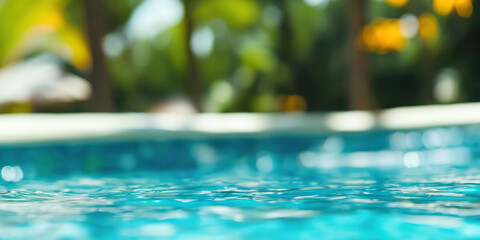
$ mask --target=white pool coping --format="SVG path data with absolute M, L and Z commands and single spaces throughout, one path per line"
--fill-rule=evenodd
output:
M 0 116 L 0 143 L 6 144 L 13 143 L 42 142 L 83 139 L 104 139 L 142 137 L 167 138 L 187 136 L 191 137 L 208 135 L 269 134 L 281 133 L 332 134 L 338 132 L 359 132 L 380 129 L 393 130 L 410 129 L 441 126 L 480 124 L 480 103 L 465 103 L 463 104 L 439 105 L 394 108 L 380 111 L 354 111 L 300 114 L 270 114 L 240 113 L 224 114 L 210 113 L 184 116 L 164 114 L 138 113 L 91 113 L 69 114 L 32 114 L 4 115 Z

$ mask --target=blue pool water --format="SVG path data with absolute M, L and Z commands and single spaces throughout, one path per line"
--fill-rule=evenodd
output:
M 0 147 L 1 180 L 0 191 L 0 239 L 257 239 L 480 239 L 480 169 L 478 164 L 480 137 L 478 126 L 465 126 L 392 132 L 386 131 L 344 134 L 332 136 L 299 135 L 241 136 L 215 136 L 186 139 L 135 139 L 125 140 L 60 142 L 39 144 L 5 145 Z

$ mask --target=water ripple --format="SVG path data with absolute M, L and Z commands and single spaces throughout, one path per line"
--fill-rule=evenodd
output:
M 445 238 L 462 236 L 466 238 L 480 238 L 480 187 L 479 183 L 480 169 L 445 169 L 403 170 L 346 169 L 332 171 L 328 170 L 291 176 L 279 174 L 260 176 L 254 175 L 234 176 L 230 173 L 202 174 L 191 172 L 190 177 L 179 177 L 172 173 L 164 172 L 141 173 L 129 175 L 101 175 L 64 179 L 27 180 L 0 187 L 0 238 L 28 239 L 37 236 L 47 236 L 72 239 L 99 238 L 111 239 L 132 237 L 187 238 L 214 236 L 221 238 L 233 233 L 240 238 L 268 238 L 289 239 L 293 237 L 310 238 L 335 232 L 339 238 L 349 238 L 353 236 L 369 237 L 374 235 L 400 239 L 421 235 L 434 239 L 436 235 Z

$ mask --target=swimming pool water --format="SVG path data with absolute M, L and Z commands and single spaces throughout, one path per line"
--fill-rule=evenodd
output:
M 109 141 L 105 142 L 91 141 L 0 146 L 1 175 L 0 196 L 0 239 L 298 239 L 480 239 L 480 166 L 478 162 L 480 140 L 477 126 L 462 127 L 427 129 L 404 132 L 375 132 L 329 136 L 298 135 L 294 136 L 242 137 L 188 139 Z
M 201 239 L 474 239 L 480 238 L 480 169 L 449 168 L 388 170 L 344 168 L 332 170 L 307 172 L 293 175 L 281 174 L 262 175 L 234 172 L 213 173 L 185 171 L 155 172 L 82 176 L 58 179 L 25 181 L 0 188 L 0 239 L 109 239 L 132 238 Z

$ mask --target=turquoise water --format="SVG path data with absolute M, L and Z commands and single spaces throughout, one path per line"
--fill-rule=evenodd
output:
M 10 186 L 2 187 L 0 191 L 0 238 L 5 239 L 86 239 L 90 238 L 105 239 L 135 238 L 196 239 L 428 239 L 480 239 L 480 169 L 408 169 L 408 170 L 347 169 L 307 172 L 301 175 L 272 174 L 263 176 L 230 172 L 214 173 L 181 171 L 173 172 L 148 172 L 124 174 L 82 176 L 38 181 L 26 181 Z
M 480 166 L 478 162 L 480 139 L 477 127 L 464 127 L 429 129 L 405 132 L 375 132 L 334 136 L 286 136 L 152 140 L 138 140 L 97 142 L 90 141 L 0 146 L 0 239 L 435 239 L 480 239 Z

